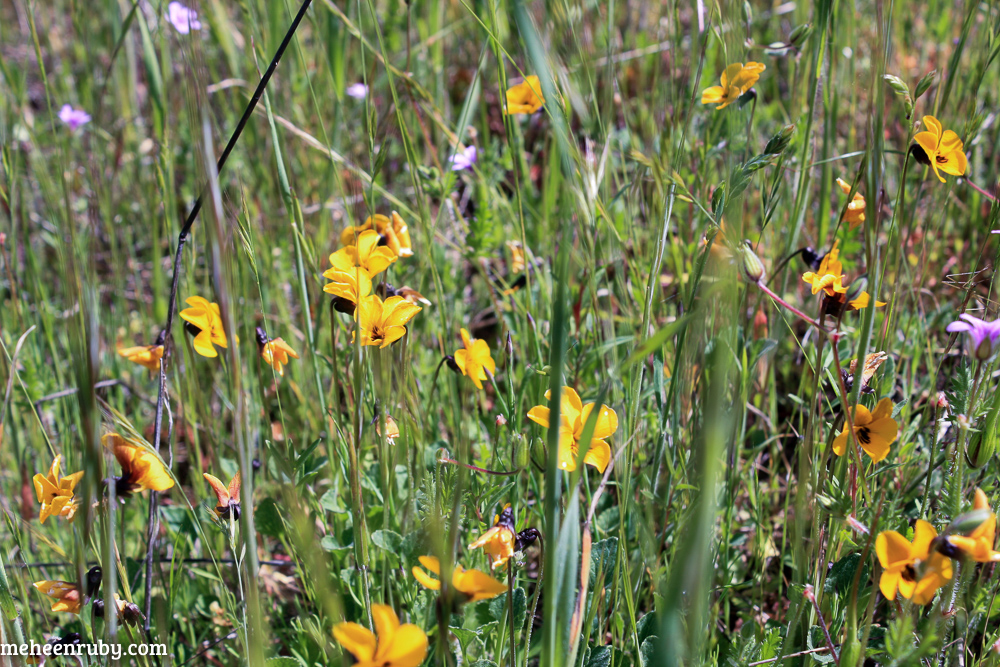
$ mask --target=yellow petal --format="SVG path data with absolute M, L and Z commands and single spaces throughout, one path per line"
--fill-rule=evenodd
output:
M 418 626 L 411 624 L 405 624 L 398 627 L 391 642 L 383 652 L 382 645 L 385 640 L 380 633 L 378 659 L 384 662 L 380 663 L 392 667 L 418 667 L 425 660 L 428 650 L 428 637 Z
M 883 568 L 890 569 L 912 561 L 911 550 L 911 544 L 898 531 L 883 531 L 876 538 L 876 553 Z M 887 599 L 892 597 L 886 594 Z
M 336 624 L 333 629 L 333 635 L 343 648 L 349 652 L 359 661 L 370 661 L 374 656 L 377 642 L 374 634 L 366 628 L 358 624 L 350 622 Z
M 594 467 L 600 472 L 603 473 L 611 459 L 611 450 L 609 445 L 603 440 L 596 439 L 592 440 L 590 448 L 583 459 L 585 463 Z

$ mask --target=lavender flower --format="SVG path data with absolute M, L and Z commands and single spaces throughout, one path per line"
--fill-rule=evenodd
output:
M 477 149 L 473 144 L 449 157 L 448 162 L 452 164 L 451 170 L 456 172 L 472 168 L 477 160 Z
M 91 117 L 88 113 L 81 109 L 74 109 L 70 104 L 65 104 L 60 110 L 58 116 L 73 132 L 81 126 L 91 121 Z
M 987 361 L 997 349 L 997 344 L 1000 339 L 1000 320 L 988 322 L 967 314 L 961 314 L 959 320 L 948 325 L 947 332 L 963 332 L 968 334 L 973 356 L 980 361 Z
M 169 2 L 167 19 L 180 34 L 186 35 L 192 30 L 196 31 L 201 29 L 202 25 L 197 19 L 198 13 L 175 0 L 176 1 Z
M 358 82 L 347 87 L 346 94 L 351 97 L 357 99 L 364 99 L 368 93 L 368 86 L 362 82 Z

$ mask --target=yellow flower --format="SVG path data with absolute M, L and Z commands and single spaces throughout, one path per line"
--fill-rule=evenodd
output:
M 146 367 L 150 371 L 158 371 L 160 367 L 160 361 L 164 354 L 164 345 L 152 345 L 150 346 L 142 346 L 122 348 L 117 349 L 117 353 L 130 361 Z
M 997 517 L 991 512 L 988 518 L 981 523 L 969 536 L 948 536 L 949 542 L 975 561 L 980 562 L 987 562 L 1000 561 L 1000 552 L 994 551 Z M 991 510 L 988 499 L 984 492 L 977 488 L 975 494 L 973 506 L 975 510 Z
M 372 280 L 366 271 L 359 268 L 348 271 L 341 271 L 331 267 L 323 273 L 323 277 L 333 281 L 324 285 L 324 291 L 334 296 L 333 305 L 336 310 L 349 314 L 353 313 L 359 301 L 372 293 Z
M 727 67 L 721 76 L 721 86 L 713 86 L 705 89 L 702 94 L 701 104 L 717 104 L 716 110 L 722 109 L 734 102 L 742 95 L 749 91 L 757 81 L 760 75 L 766 68 L 765 64 L 752 62 L 745 63 L 733 63 Z
M 847 300 L 847 288 L 843 283 L 844 277 L 842 264 L 839 260 L 838 240 L 827 255 L 822 259 L 819 269 L 815 272 L 809 271 L 802 275 L 803 281 L 811 285 L 812 294 L 824 292 L 828 300 L 826 310 L 841 312 L 845 306 L 849 310 L 858 310 L 867 307 L 871 301 L 867 292 L 863 291 L 853 299 Z M 876 307 L 884 306 L 885 302 L 876 301 Z
M 843 220 L 848 223 L 850 229 L 853 230 L 863 223 L 865 219 L 866 200 L 859 192 L 855 192 L 853 199 L 848 205 Z M 835 181 L 845 195 L 849 195 L 851 190 L 851 185 L 839 178 Z
M 219 356 L 214 345 L 224 348 L 228 348 L 228 341 L 224 330 L 219 305 L 199 296 L 192 296 L 185 301 L 192 307 L 180 311 L 179 316 L 187 322 L 195 335 L 193 345 L 196 352 L 205 357 L 212 358 Z
M 495 597 L 507 591 L 506 585 L 494 579 L 485 573 L 473 569 L 467 570 L 456 564 L 453 570 L 452 587 L 466 596 L 468 602 L 476 602 Z M 415 579 L 425 587 L 432 590 L 440 590 L 440 580 L 431 577 L 419 567 L 413 566 L 412 572 Z M 436 557 L 421 555 L 418 559 L 422 566 L 435 575 L 440 576 L 440 563 Z
M 513 555 L 515 551 L 516 537 L 512 507 L 508 504 L 501 513 L 494 518 L 494 524 L 489 530 L 468 546 L 469 550 L 482 547 L 491 562 L 491 568 L 494 569 L 505 564 Z
M 232 516 L 233 520 L 238 520 L 240 516 L 240 499 L 241 477 L 238 471 L 227 487 L 216 477 L 208 473 L 203 473 L 204 478 L 212 488 L 217 497 L 218 503 L 214 510 L 219 519 L 227 520 Z
M 862 448 L 871 458 L 876 463 L 880 462 L 888 455 L 891 445 L 896 439 L 898 432 L 898 425 L 891 417 L 893 405 L 889 398 L 883 398 L 877 405 L 873 412 L 869 412 L 865 405 L 858 404 L 853 412 L 853 429 Z M 846 420 L 843 429 L 833 442 L 833 450 L 839 457 L 844 454 L 849 443 L 853 443 L 853 439 L 848 430 L 848 424 Z
M 380 236 L 376 231 L 369 229 L 358 234 L 356 244 L 343 247 L 330 255 L 329 260 L 333 270 L 355 274 L 359 267 L 365 271 L 370 278 L 380 273 L 397 260 L 396 254 L 389 248 L 379 246 Z
M 559 456 L 559 465 L 562 470 L 575 471 L 578 451 L 585 424 L 594 407 L 593 403 L 583 405 L 576 391 L 572 387 L 564 386 L 560 397 Z M 603 473 L 611 459 L 611 449 L 605 439 L 617 432 L 618 420 L 616 411 L 602 404 L 587 452 L 583 461 Z M 528 413 L 528 418 L 547 429 L 550 425 L 550 411 L 547 406 L 539 405 L 532 408 Z M 545 399 L 551 399 L 551 392 L 547 390 Z
M 341 235 L 340 242 L 342 246 L 355 246 L 358 238 L 362 232 L 373 229 L 380 235 L 380 244 L 389 248 L 397 257 L 409 257 L 413 255 L 410 236 L 407 224 L 397 212 L 393 211 L 390 218 L 380 213 L 369 217 L 360 225 L 346 227 Z
M 257 340 L 261 358 L 269 365 L 270 365 L 279 376 L 283 376 L 284 372 L 284 365 L 288 365 L 289 357 L 297 359 L 299 358 L 298 354 L 280 337 L 268 340 L 267 334 L 262 328 L 257 327 Z
M 513 115 L 522 114 L 532 114 L 539 110 L 545 103 L 539 79 L 535 74 L 525 78 L 523 82 L 512 87 L 506 91 L 507 114 Z
M 914 138 L 919 150 L 915 152 L 916 159 L 922 163 L 931 166 L 935 174 L 942 183 L 946 182 L 941 172 L 952 175 L 961 176 L 965 174 L 967 167 L 967 158 L 964 152 L 964 145 L 955 132 L 951 130 L 944 131 L 941 123 L 934 116 L 923 116 L 923 124 L 927 129 L 917 134 Z
M 938 533 L 931 524 L 919 519 L 916 523 L 914 540 L 912 544 L 896 531 L 885 531 L 879 534 L 876 541 L 876 553 L 884 570 L 879 581 L 880 590 L 888 600 L 895 600 L 897 591 L 905 598 L 910 599 L 916 604 L 923 605 L 930 602 L 938 589 L 951 579 L 953 573 L 951 560 L 936 551 L 931 552 L 932 544 Z
M 79 587 L 75 584 L 69 582 L 56 580 L 43 580 L 32 583 L 34 587 L 42 593 L 55 600 L 51 607 L 51 611 L 79 614 L 83 601 Z
M 72 521 L 78 506 L 74 499 L 74 489 L 84 473 L 80 471 L 64 477 L 60 477 L 61 455 L 57 455 L 51 465 L 48 475 L 37 474 L 32 478 L 38 502 L 41 504 L 40 523 L 44 523 L 49 516 L 60 516 Z
M 467 329 L 461 327 L 460 331 L 464 347 L 454 352 L 454 361 L 461 373 L 471 379 L 478 389 L 483 389 L 482 382 L 496 373 L 496 363 L 491 357 L 490 349 L 486 341 L 479 339 L 473 340 Z
M 428 640 L 426 634 L 414 624 L 400 624 L 397 616 L 391 607 L 386 605 L 372 604 L 372 613 L 377 635 L 361 625 L 350 622 L 337 624 L 333 629 L 334 636 L 344 649 L 351 653 L 356 661 L 353 667 L 417 667 L 425 660 L 428 650 Z
M 102 437 L 102 444 L 111 451 L 122 470 L 122 475 L 115 479 L 117 496 L 124 497 L 149 489 L 157 491 L 166 491 L 174 486 L 174 481 L 157 455 L 138 444 L 130 441 L 115 433 L 109 433 Z
M 361 300 L 356 311 L 356 315 L 361 333 L 361 344 L 385 348 L 406 334 L 405 326 L 422 308 L 407 301 L 401 296 L 391 296 L 383 302 L 377 295 L 371 295 Z

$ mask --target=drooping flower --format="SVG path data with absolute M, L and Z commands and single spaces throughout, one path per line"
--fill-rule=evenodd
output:
M 387 605 L 373 604 L 371 610 L 377 635 L 364 626 L 351 622 L 340 623 L 334 626 L 333 635 L 343 648 L 353 655 L 356 661 L 354 667 L 417 667 L 425 660 L 428 650 L 428 637 L 418 626 L 411 624 L 401 624 L 393 609 Z
M 89 123 L 92 119 L 90 115 L 85 111 L 81 109 L 76 109 L 68 104 L 64 104 L 61 108 L 58 114 L 60 120 L 68 126 L 73 132 L 83 125 Z
M 330 268 L 323 273 L 323 276 L 332 282 L 324 284 L 324 292 L 334 295 L 333 306 L 338 312 L 353 314 L 358 302 L 372 293 L 372 281 L 367 272 L 360 268 L 350 271 L 340 271 L 334 268 Z
M 219 305 L 200 296 L 192 296 L 185 301 L 192 307 L 180 311 L 179 316 L 187 323 L 186 327 L 194 336 L 193 345 L 196 352 L 201 355 L 210 358 L 218 357 L 215 345 L 224 348 L 228 348 L 228 341 L 223 325 Z
M 329 259 L 332 269 L 341 272 L 355 273 L 358 268 L 363 269 L 369 277 L 373 277 L 380 273 L 397 260 L 397 256 L 389 247 L 379 246 L 381 238 L 379 233 L 372 229 L 367 229 L 359 233 L 356 238 L 356 244 L 343 247 L 330 255 Z
M 385 418 L 386 429 L 385 438 L 390 445 L 395 445 L 395 441 L 400 435 L 400 430 L 398 425 L 394 418 L 390 415 L 386 413 Z M 380 421 L 376 417 L 375 426 L 376 434 L 382 437 Z
M 299 355 L 281 338 L 269 339 L 267 333 L 259 326 L 256 331 L 259 351 L 260 355 L 264 362 L 271 366 L 278 375 L 283 377 L 284 373 L 284 365 L 288 365 L 289 357 L 298 359 Z
M 456 172 L 471 169 L 477 161 L 477 150 L 474 145 L 470 145 L 465 148 L 457 150 L 455 154 L 449 156 L 448 161 L 451 165 L 451 170 Z
M 168 4 L 168 8 L 167 19 L 177 31 L 178 33 L 186 35 L 192 31 L 199 31 L 202 25 L 198 19 L 197 12 L 180 3 L 175 0 Z
M 1000 553 L 992 549 L 995 543 L 997 516 L 991 511 L 988 517 L 967 536 L 957 535 L 948 536 L 948 541 L 976 562 L 991 562 L 1000 561 Z M 973 506 L 974 510 L 992 510 L 986 495 L 981 489 L 977 488 L 975 493 Z
M 476 602 L 487 599 L 491 599 L 507 591 L 506 585 L 483 572 L 474 569 L 466 570 L 456 563 L 453 569 L 452 584 L 453 588 L 466 596 L 468 602 Z M 414 566 L 411 571 L 415 579 L 426 588 L 433 590 L 440 590 L 441 586 L 440 580 L 430 576 L 420 567 Z M 418 559 L 421 565 L 436 576 L 440 576 L 440 564 L 438 558 L 431 556 L 420 556 Z
M 32 583 L 35 588 L 45 595 L 55 600 L 51 607 L 52 612 L 66 612 L 74 614 L 79 614 L 83 604 L 83 600 L 79 586 L 73 583 L 59 580 L 43 580 Z
M 857 436 L 862 448 L 876 464 L 881 461 L 888 455 L 891 445 L 896 439 L 898 432 L 898 426 L 896 421 L 892 419 L 893 404 L 889 398 L 883 398 L 871 413 L 864 405 L 858 404 L 852 412 L 853 424 L 853 431 Z M 833 450 L 839 457 L 845 454 L 848 444 L 853 444 L 853 437 L 849 432 L 849 426 L 846 419 L 842 431 L 833 441 Z
M 939 588 L 953 576 L 951 559 L 931 549 L 938 532 L 927 521 L 917 520 L 914 538 L 912 543 L 896 531 L 885 531 L 879 534 L 876 540 L 876 553 L 884 570 L 879 581 L 880 590 L 888 600 L 895 600 L 897 591 L 905 598 L 910 599 L 916 604 L 923 605 L 930 602 Z
M 749 91 L 757 81 L 760 75 L 766 68 L 764 64 L 750 61 L 745 64 L 739 62 L 731 64 L 725 69 L 720 78 L 721 86 L 712 86 L 702 91 L 701 104 L 717 104 L 716 110 L 722 109 L 733 103 L 742 95 Z
M 506 113 L 510 115 L 517 115 L 521 114 L 528 115 L 532 114 L 539 110 L 545 103 L 539 78 L 534 75 L 525 77 L 524 81 L 506 90 Z
M 145 619 L 139 608 L 136 604 L 124 600 L 116 593 L 114 597 L 117 610 L 118 621 L 126 624 L 136 626 Z M 101 598 L 95 598 L 93 601 L 93 607 L 94 615 L 99 618 L 105 618 L 105 601 Z
M 927 129 L 914 136 L 915 143 L 913 150 L 915 158 L 921 163 L 931 167 L 941 183 L 947 182 L 940 172 L 957 176 L 963 176 L 967 169 L 968 162 L 964 150 L 963 142 L 953 130 L 944 131 L 941 123 L 934 116 L 923 116 L 923 124 Z
M 858 310 L 867 307 L 870 302 L 870 295 L 859 286 L 848 295 L 848 287 L 844 285 L 843 266 L 839 259 L 838 240 L 828 254 L 824 256 L 817 271 L 809 271 L 802 275 L 803 281 L 811 285 L 812 294 L 816 294 L 822 291 L 825 295 L 824 306 L 824 312 L 836 315 L 845 310 Z M 876 301 L 876 307 L 885 306 L 884 302 Z
M 516 534 L 513 510 L 511 505 L 507 504 L 501 512 L 494 517 L 493 526 L 476 540 L 468 545 L 468 549 L 482 548 L 489 559 L 492 569 L 502 566 L 517 552 L 523 550 L 540 537 L 539 532 L 534 528 L 527 528 Z M 499 416 L 498 423 L 503 417 Z
M 368 93 L 368 86 L 362 82 L 356 82 L 346 87 L 346 94 L 355 99 L 365 99 Z
M 377 295 L 370 295 L 359 302 L 355 315 L 358 320 L 361 333 L 361 345 L 387 347 L 406 334 L 406 325 L 422 308 L 407 301 L 402 297 L 396 296 L 390 297 L 383 302 Z
M 860 192 L 855 192 L 851 202 L 847 205 L 847 209 L 843 219 L 849 225 L 849 229 L 853 230 L 863 223 L 865 219 L 866 200 Z M 851 185 L 839 178 L 835 181 L 845 195 L 849 195 L 851 191 Z
M 346 227 L 341 234 L 340 241 L 342 246 L 355 246 L 362 232 L 373 229 L 379 234 L 378 246 L 388 247 L 397 257 L 409 257 L 413 255 L 408 226 L 397 211 L 393 211 L 390 217 L 380 214 L 370 216 L 360 225 Z
M 986 321 L 967 314 L 963 312 L 958 320 L 948 325 L 946 330 L 952 333 L 965 332 L 968 336 L 969 346 L 974 357 L 981 361 L 985 361 L 992 357 L 997 350 L 997 344 L 1000 339 L 1000 320 Z
M 577 392 L 571 387 L 563 386 L 560 401 L 559 449 L 558 456 L 560 469 L 571 471 L 575 470 L 578 451 L 586 422 L 595 406 L 593 403 L 583 404 Z M 585 444 L 588 448 L 583 461 L 603 473 L 611 459 L 611 449 L 605 439 L 614 434 L 619 426 L 616 411 L 602 404 L 596 422 L 591 441 Z M 528 412 L 528 418 L 547 429 L 550 425 L 550 408 L 545 405 L 537 405 Z M 546 391 L 545 399 L 551 400 L 551 391 Z
M 37 500 L 41 504 L 40 523 L 44 523 L 49 516 L 60 516 L 69 520 L 73 519 L 78 506 L 74 499 L 74 490 L 84 473 L 80 471 L 64 477 L 60 476 L 61 455 L 57 455 L 54 459 L 47 475 L 37 474 L 32 478 Z
M 110 450 L 121 467 L 122 473 L 120 477 L 115 478 L 116 495 L 122 498 L 149 489 L 157 491 L 166 491 L 174 486 L 174 481 L 157 455 L 137 443 L 128 440 L 116 433 L 109 433 L 102 437 L 102 445 Z
M 467 329 L 461 327 L 460 331 L 464 347 L 455 352 L 453 356 L 455 365 L 461 374 L 469 377 L 478 389 L 483 389 L 482 382 L 495 374 L 496 370 L 496 364 L 491 355 L 488 343 L 484 340 L 479 339 L 473 340 Z
M 218 503 L 214 510 L 219 519 L 225 521 L 231 517 L 235 521 L 239 520 L 240 514 L 240 503 L 241 477 L 238 471 L 230 482 L 228 486 L 224 485 L 220 479 L 208 473 L 203 473 L 204 478 L 212 488 L 217 498 Z
M 164 345 L 151 345 L 149 346 L 141 346 L 122 348 L 117 349 L 117 353 L 124 358 L 132 362 L 143 366 L 152 372 L 159 371 L 161 360 L 164 354 Z

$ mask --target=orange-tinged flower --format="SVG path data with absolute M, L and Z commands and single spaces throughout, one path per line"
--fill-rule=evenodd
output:
M 454 361 L 461 373 L 471 379 L 478 389 L 483 389 L 482 382 L 495 374 L 497 366 L 491 356 L 490 349 L 486 341 L 479 339 L 473 340 L 467 329 L 461 327 L 460 331 L 464 347 L 454 352 Z
M 370 216 L 360 225 L 346 227 L 339 238 L 342 246 L 355 246 L 359 236 L 362 232 L 373 229 L 380 235 L 379 244 L 389 248 L 397 257 L 409 257 L 413 255 L 410 236 L 407 224 L 397 212 L 393 210 L 391 217 L 380 214 Z
M 240 501 L 241 479 L 240 473 L 238 471 L 230 482 L 228 486 L 224 485 L 220 479 L 208 473 L 203 473 L 204 478 L 212 488 L 217 498 L 218 503 L 214 510 L 219 519 L 228 520 L 231 516 L 233 520 L 238 520 L 240 516 Z
M 491 562 L 491 568 L 494 569 L 505 564 L 515 553 L 516 537 L 512 507 L 508 504 L 501 513 L 494 518 L 494 525 L 476 540 L 468 545 L 468 549 L 482 548 Z
M 128 440 L 116 433 L 109 433 L 102 437 L 102 444 L 111 451 L 123 471 L 121 476 L 116 479 L 116 493 L 120 498 L 149 489 L 157 491 L 166 491 L 174 486 L 174 482 L 163 463 L 156 454 L 137 443 Z
M 951 559 L 931 549 L 938 532 L 927 521 L 917 520 L 912 544 L 896 531 L 885 531 L 879 534 L 876 540 L 876 553 L 884 570 L 879 581 L 880 590 L 888 600 L 895 600 L 897 591 L 905 598 L 910 599 L 916 604 L 923 605 L 930 602 L 939 588 L 953 576 Z
M 995 542 L 997 517 L 991 511 L 989 517 L 985 520 L 967 536 L 953 535 L 948 537 L 949 542 L 975 561 L 980 562 L 991 562 L 1000 561 L 1000 553 L 993 549 Z M 991 510 L 987 496 L 981 489 L 977 488 L 975 494 L 973 506 L 975 510 Z
M 51 607 L 51 611 L 58 612 L 66 612 L 79 615 L 83 602 L 80 589 L 76 584 L 64 581 L 54 580 L 43 580 L 32 583 L 34 587 L 42 593 L 55 600 Z
M 341 271 L 331 267 L 322 274 L 331 282 L 324 285 L 324 291 L 334 296 L 333 305 L 336 310 L 349 314 L 353 313 L 359 301 L 372 293 L 372 280 L 366 271 L 360 268 L 348 271 Z
M 390 297 L 383 302 L 377 295 L 371 295 L 361 300 L 355 314 L 359 324 L 362 345 L 377 346 L 384 348 L 403 337 L 406 333 L 406 325 L 422 308 L 407 301 L 402 297 L 396 296 Z
M 353 667 L 417 667 L 425 660 L 428 650 L 428 637 L 418 626 L 411 624 L 400 624 L 397 616 L 390 606 L 378 604 L 372 604 L 372 612 L 376 633 L 357 623 L 347 622 L 334 625 L 333 635 L 343 648 L 353 655 L 356 661 Z
M 525 77 L 524 81 L 512 87 L 506 91 L 506 102 L 507 106 L 506 113 L 512 115 L 524 114 L 529 115 L 539 110 L 545 103 L 539 78 L 534 75 Z
M 822 291 L 826 296 L 826 311 L 842 312 L 845 307 L 849 310 L 858 310 L 867 307 L 871 301 L 867 292 L 863 291 L 848 300 L 847 287 L 843 283 L 844 278 L 843 267 L 839 259 L 838 240 L 826 256 L 824 256 L 817 271 L 809 271 L 802 275 L 803 281 L 811 285 L 812 294 L 816 294 Z M 876 307 L 885 306 L 885 302 L 876 301 Z
M 506 585 L 483 572 L 473 569 L 467 570 L 456 564 L 453 569 L 452 587 L 467 597 L 467 602 L 476 602 L 495 597 L 507 591 Z M 425 587 L 432 590 L 440 590 L 440 580 L 430 576 L 420 567 L 414 566 L 411 571 L 415 579 Z M 436 557 L 421 555 L 418 559 L 422 566 L 435 575 L 440 577 L 440 563 Z
M 395 419 L 386 413 L 385 418 L 386 429 L 385 438 L 389 444 L 394 445 L 396 440 L 400 435 L 400 429 Z M 376 418 L 375 428 L 377 435 L 382 436 L 379 420 Z
M 299 355 L 280 337 L 268 340 L 267 334 L 262 328 L 257 327 L 257 340 L 261 358 L 269 365 L 270 365 L 279 376 L 283 376 L 284 372 L 284 365 L 288 365 L 289 357 L 298 359 Z
M 851 202 L 847 205 L 847 209 L 845 214 L 843 220 L 848 223 L 850 229 L 854 230 L 865 221 L 865 214 L 866 202 L 864 197 L 859 192 L 855 192 Z M 845 195 L 849 195 L 852 189 L 851 185 L 839 178 L 835 181 Z
M 968 162 L 964 150 L 963 142 L 953 130 L 944 131 L 941 123 L 934 116 L 923 116 L 923 124 L 927 129 L 917 134 L 914 139 L 919 149 L 914 153 L 917 160 L 931 167 L 935 174 L 942 183 L 947 182 L 940 172 L 952 175 L 961 176 L 965 174 Z
M 60 516 L 69 520 L 73 519 L 78 506 L 74 499 L 74 489 L 84 473 L 80 471 L 64 477 L 60 477 L 61 455 L 57 455 L 50 467 L 48 475 L 37 474 L 32 478 L 38 502 L 41 504 L 40 523 L 44 523 L 49 516 Z
M 330 255 L 329 259 L 332 269 L 338 272 L 344 272 L 357 275 L 357 268 L 363 269 L 369 277 L 373 277 L 380 273 L 397 260 L 397 256 L 390 248 L 379 245 L 381 237 L 375 230 L 368 229 L 357 235 L 356 244 L 343 247 Z
M 559 465 L 562 470 L 573 471 L 576 467 L 576 460 L 585 424 L 595 406 L 592 402 L 584 405 L 576 391 L 572 387 L 564 386 L 560 397 L 559 456 Z M 602 404 L 591 439 L 583 461 L 603 473 L 611 459 L 611 449 L 605 439 L 614 434 L 619 426 L 616 411 Z M 548 406 L 539 405 L 532 408 L 528 413 L 528 418 L 547 429 L 550 425 L 550 411 Z M 551 399 L 551 392 L 547 390 L 545 399 Z
M 143 366 L 149 370 L 154 372 L 159 370 L 161 360 L 164 354 L 164 345 L 152 345 L 150 346 L 141 346 L 122 348 L 117 349 L 118 354 L 132 362 Z
M 853 430 L 864 451 L 877 463 L 885 459 L 889 452 L 890 446 L 896 439 L 898 432 L 897 422 L 891 418 L 893 404 L 889 398 L 883 398 L 871 413 L 864 405 L 858 404 L 852 413 L 853 419 Z M 833 450 L 839 457 L 844 454 L 849 443 L 853 443 L 853 438 L 850 434 L 846 419 L 843 429 L 833 442 Z
M 205 357 L 212 358 L 219 356 L 214 346 L 228 348 L 228 342 L 223 326 L 220 309 L 217 303 L 211 302 L 201 296 L 192 296 L 185 301 L 192 307 L 180 311 L 179 316 L 187 322 L 194 335 L 193 345 L 196 352 Z
M 745 64 L 736 62 L 728 66 L 721 75 L 721 85 L 707 88 L 702 92 L 701 104 L 717 104 L 716 110 L 722 109 L 736 101 L 739 97 L 749 91 L 757 81 L 760 75 L 766 68 L 764 64 L 750 61 Z

